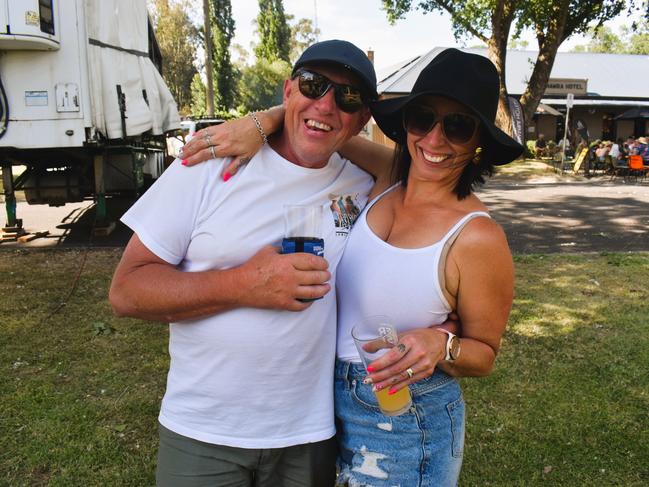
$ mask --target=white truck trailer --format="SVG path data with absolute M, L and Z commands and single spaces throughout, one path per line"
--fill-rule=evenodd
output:
M 156 179 L 163 171 L 166 152 L 165 133 L 179 128 L 180 121 L 175 101 L 160 75 L 161 57 L 147 11 L 146 0 L 0 0 L 0 159 L 7 217 L 5 231 L 20 232 L 22 220 L 17 218 L 15 191 L 24 190 L 27 203 L 57 205 L 94 198 L 96 205 L 96 228 L 107 233 L 106 197 L 113 195 L 140 195 L 150 180 Z M 25 166 L 27 170 L 13 177 L 14 166 Z

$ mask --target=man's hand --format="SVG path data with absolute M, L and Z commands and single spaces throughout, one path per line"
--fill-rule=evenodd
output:
M 258 252 L 239 269 L 246 284 L 244 288 L 249 289 L 245 296 L 241 296 L 241 305 L 249 307 L 295 311 L 301 311 L 311 306 L 313 302 L 302 302 L 297 299 L 315 299 L 323 296 L 332 289 L 328 282 L 331 276 L 328 270 L 328 263 L 324 258 L 306 253 L 280 254 L 278 248 L 271 246 L 266 246 Z

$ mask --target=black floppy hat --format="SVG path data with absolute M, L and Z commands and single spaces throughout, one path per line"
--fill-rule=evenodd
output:
M 378 97 L 376 89 L 377 81 L 374 66 L 365 53 L 353 44 L 347 41 L 334 39 L 316 43 L 307 48 L 296 62 L 293 68 L 292 75 L 293 77 L 299 68 L 309 64 L 324 63 L 336 64 L 352 72 L 358 76 L 371 100 Z
M 390 138 L 400 144 L 406 145 L 406 131 L 403 125 L 403 110 L 410 102 L 423 95 L 435 95 L 447 97 L 465 105 L 480 119 L 483 132 L 484 144 L 492 155 L 494 165 L 506 164 L 523 154 L 523 146 L 497 127 L 494 123 L 499 99 L 499 78 L 496 68 L 490 60 L 483 56 L 464 52 L 454 48 L 450 48 L 441 52 L 421 71 L 409 95 L 378 101 L 372 107 L 372 114 L 380 129 Z

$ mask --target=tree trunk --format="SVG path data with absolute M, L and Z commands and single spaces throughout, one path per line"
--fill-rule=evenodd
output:
M 554 16 L 552 21 L 547 25 L 547 29 L 544 33 L 542 26 L 537 26 L 537 38 L 539 46 L 539 53 L 531 76 L 525 92 L 521 98 L 521 103 L 525 120 L 526 126 L 530 124 L 546 88 L 556 56 L 558 48 L 564 38 L 564 31 L 568 17 L 569 3 L 565 1 L 555 4 L 555 8 L 561 9 L 560 15 Z
M 487 43 L 488 49 L 488 57 L 494 63 L 499 74 L 500 81 L 498 109 L 496 116 L 496 124 L 500 129 L 509 134 L 512 134 L 512 123 L 508 100 L 508 94 L 506 86 L 506 66 L 507 44 L 510 30 L 516 6 L 516 1 L 498 0 L 492 19 L 492 34 Z
M 209 0 L 203 0 L 204 25 L 205 33 L 206 66 L 207 87 L 206 94 L 206 104 L 208 111 L 208 116 L 213 119 L 214 115 L 214 96 L 212 58 L 212 40 L 210 18 L 210 7 Z

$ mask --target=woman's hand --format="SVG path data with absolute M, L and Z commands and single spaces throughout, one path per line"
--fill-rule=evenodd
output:
M 223 124 L 207 127 L 195 133 L 190 141 L 183 147 L 179 153 L 183 165 L 191 166 L 213 158 L 222 157 L 234 157 L 230 163 L 224 166 L 222 174 L 224 180 L 226 181 L 237 172 L 240 166 L 246 164 L 258 151 L 266 140 L 262 134 L 271 134 L 277 131 L 282 125 L 284 113 L 284 108 L 280 106 L 256 114 L 261 126 L 261 131 L 251 116 L 225 122 Z
M 401 333 L 398 344 L 380 358 L 369 364 L 368 369 L 369 374 L 364 382 L 373 384 L 375 390 L 389 389 L 389 395 L 409 385 L 432 375 L 438 363 L 446 357 L 446 344 L 448 335 L 438 329 L 440 327 L 420 328 Z M 454 328 L 452 322 L 445 322 L 443 327 L 453 332 L 457 331 L 457 324 Z
M 234 156 L 233 161 L 224 170 L 224 176 L 230 165 L 234 168 L 247 162 L 260 149 L 263 141 L 252 118 L 244 117 L 218 125 L 207 127 L 195 133 L 190 141 L 179 152 L 183 165 L 191 166 L 213 158 Z

